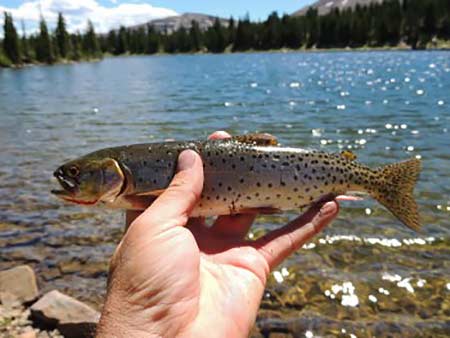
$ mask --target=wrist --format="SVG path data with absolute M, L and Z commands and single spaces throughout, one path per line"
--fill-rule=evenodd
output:
M 121 306 L 118 304 L 111 304 L 111 301 L 107 299 L 98 324 L 96 334 L 96 338 L 120 338 L 124 337 L 129 338 L 161 338 L 162 336 L 155 332 L 159 332 L 159 331 L 155 322 L 154 325 L 149 325 L 151 323 L 146 323 L 147 325 L 140 325 L 132 324 L 131 321 L 136 322 L 137 316 L 132 314 L 127 311 L 125 306 Z

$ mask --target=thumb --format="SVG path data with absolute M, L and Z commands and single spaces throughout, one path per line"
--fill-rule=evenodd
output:
M 156 231 L 165 230 L 171 227 L 178 226 L 183 226 L 187 223 L 190 213 L 195 206 L 200 197 L 203 187 L 204 178 L 203 175 L 203 167 L 201 158 L 195 151 L 189 150 L 185 150 L 179 156 L 178 161 L 177 172 L 169 186 L 134 222 L 134 227 L 154 227 Z

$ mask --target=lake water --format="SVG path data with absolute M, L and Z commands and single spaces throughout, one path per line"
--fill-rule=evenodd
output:
M 32 265 L 38 273 L 41 290 L 60 289 L 100 308 L 103 299 L 108 261 L 123 230 L 123 216 L 120 212 L 65 205 L 48 193 L 55 184 L 51 173 L 63 161 L 102 147 L 140 142 L 206 138 L 213 130 L 224 129 L 233 134 L 261 131 L 275 134 L 284 145 L 317 148 L 333 152 L 351 148 L 362 162 L 375 166 L 415 157 L 422 158 L 424 168 L 416 192 L 423 220 L 423 233 L 417 234 L 406 228 L 374 201 L 344 203 L 339 219 L 322 234 L 279 267 L 271 279 L 263 302 L 254 336 L 276 331 L 302 338 L 305 334 L 340 336 L 445 336 L 450 333 L 450 136 L 450 52 L 354 52 L 350 53 L 291 53 L 134 57 L 107 59 L 101 62 L 10 70 L 0 69 L 0 269 L 23 263 Z M 255 235 L 285 223 L 292 215 L 259 218 L 252 230 Z

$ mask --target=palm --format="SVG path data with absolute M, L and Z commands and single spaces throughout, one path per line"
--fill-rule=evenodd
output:
M 180 330 L 191 336 L 199 337 L 219 327 L 227 330 L 227 336 L 238 337 L 240 332 L 248 332 L 254 322 L 257 309 L 264 289 L 265 281 L 269 272 L 269 265 L 261 253 L 247 242 L 238 234 L 229 237 L 225 240 L 214 228 L 206 228 L 201 224 L 191 222 L 187 228 L 179 227 L 161 234 L 154 240 L 145 244 L 143 251 L 132 256 L 144 258 L 153 257 L 156 264 L 145 264 L 145 262 L 133 262 L 142 267 L 147 265 L 148 269 L 139 269 L 130 268 L 135 271 L 133 290 L 144 290 L 149 288 L 148 281 L 152 281 L 152 288 L 157 283 L 161 283 L 158 288 L 164 296 L 166 302 L 179 304 L 176 312 L 182 314 Z M 139 300 L 143 308 L 153 307 L 153 300 L 149 298 L 143 298 Z M 156 282 L 154 275 L 159 275 Z
M 269 269 L 269 265 L 262 255 L 253 247 L 243 239 L 236 237 L 230 237 L 225 241 L 212 230 L 198 227 L 193 233 L 199 248 L 196 257 L 200 263 L 198 284 L 200 288 L 199 303 L 206 304 L 197 315 L 193 323 L 194 336 L 198 336 L 197 332 L 208 332 L 207 327 L 212 329 L 222 327 L 227 329 L 227 336 L 238 337 L 240 332 L 248 332 L 254 323 L 255 317 L 264 288 Z

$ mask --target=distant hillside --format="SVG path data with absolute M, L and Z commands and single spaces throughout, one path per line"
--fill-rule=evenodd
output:
M 212 27 L 217 17 L 209 15 L 194 13 L 184 13 L 184 14 L 176 16 L 169 17 L 161 19 L 156 19 L 148 22 L 148 23 L 132 27 L 133 28 L 138 28 L 142 26 L 150 25 L 154 27 L 156 31 L 161 32 L 173 33 L 182 27 L 186 29 L 190 29 L 193 20 L 199 24 L 200 30 L 205 31 L 209 28 Z M 221 22 L 222 26 L 227 27 L 228 25 L 228 19 L 218 18 Z
M 371 3 L 382 3 L 384 0 L 318 0 L 318 1 L 295 12 L 291 15 L 297 16 L 304 15 L 309 8 L 314 8 L 318 9 L 319 15 L 324 15 L 328 13 L 335 8 L 341 9 L 352 8 L 358 4 L 363 5 L 367 5 Z

